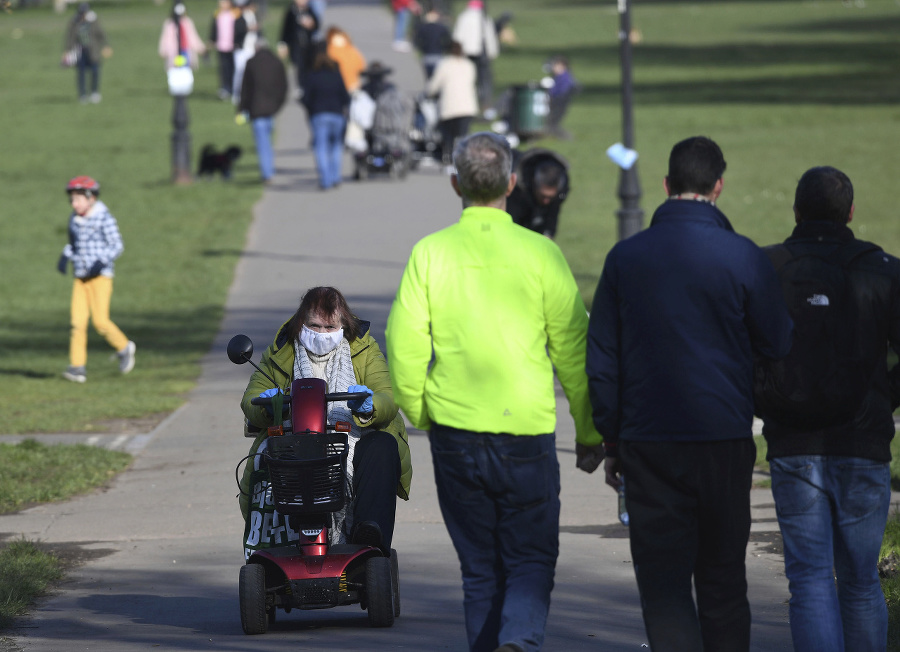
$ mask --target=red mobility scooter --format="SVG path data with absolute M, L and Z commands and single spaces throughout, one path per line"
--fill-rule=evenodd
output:
M 251 464 L 258 456 L 260 469 L 267 469 L 269 478 L 250 499 L 260 500 L 262 492 L 269 492 L 277 513 L 287 517 L 286 527 L 292 533 L 293 545 L 254 550 L 240 570 L 239 589 L 242 628 L 246 634 L 263 634 L 275 619 L 277 609 L 321 609 L 358 603 L 367 613 L 372 627 L 391 627 L 400 613 L 397 552 L 392 549 L 389 557 L 378 547 L 350 544 L 329 544 L 329 531 L 332 526 L 332 514 L 341 510 L 347 501 L 346 475 L 349 423 L 327 424 L 327 402 L 366 398 L 366 393 L 326 393 L 326 382 L 319 379 L 297 379 L 292 382 L 289 396 L 251 399 L 254 405 L 271 406 L 282 411 L 282 426 L 271 427 L 265 451 L 244 458 L 238 465 L 236 476 L 244 460 Z M 228 358 L 237 365 L 248 362 L 265 375 L 252 360 L 253 344 L 249 337 L 237 334 L 227 345 Z

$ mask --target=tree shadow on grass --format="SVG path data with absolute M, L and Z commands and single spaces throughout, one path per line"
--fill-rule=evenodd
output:
M 635 100 L 640 104 L 765 103 L 843 105 L 888 105 L 900 102 L 900 87 L 897 83 L 896 45 L 891 43 L 823 43 L 812 44 L 793 43 L 769 45 L 752 43 L 706 46 L 641 46 L 634 49 Z M 618 68 L 618 49 L 610 46 L 594 47 L 581 45 L 563 49 L 535 48 L 510 52 L 511 57 L 534 58 L 562 54 L 570 58 L 577 78 L 578 60 Z M 618 78 L 610 84 L 585 84 L 577 101 L 616 102 L 621 91 Z M 691 72 L 678 72 L 679 81 L 645 81 L 648 68 L 654 68 L 653 75 L 665 76 L 658 68 L 697 68 L 696 79 L 682 79 Z M 788 72 L 790 66 L 815 66 L 822 73 L 792 74 Z M 765 75 L 734 79 L 735 71 L 756 68 Z M 776 74 L 780 67 L 786 74 Z

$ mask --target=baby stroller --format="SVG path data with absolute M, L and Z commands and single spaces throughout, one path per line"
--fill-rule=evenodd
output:
M 410 135 L 412 147 L 410 162 L 410 168 L 414 170 L 421 165 L 432 165 L 437 166 L 441 159 L 441 135 L 438 128 L 439 120 L 439 112 L 436 100 L 427 97 L 423 92 L 416 99 L 415 114 Z
M 371 69 L 362 74 L 371 80 L 356 93 L 350 109 L 351 118 L 365 130 L 364 144 L 360 138 L 360 146 L 354 148 L 354 178 L 358 180 L 366 179 L 373 173 L 388 173 L 393 178 L 404 178 L 409 168 L 411 146 L 410 135 L 413 113 L 413 102 L 385 79 L 390 70 L 373 64 Z

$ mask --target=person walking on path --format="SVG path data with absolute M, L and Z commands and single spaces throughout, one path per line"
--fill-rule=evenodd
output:
M 362 53 L 356 48 L 348 34 L 338 27 L 331 27 L 328 31 L 326 37 L 326 52 L 329 58 L 337 63 L 347 91 L 352 94 L 361 86 L 361 75 L 368 65 Z
M 726 162 L 717 144 L 705 137 L 693 137 L 677 143 L 672 150 L 664 184 L 669 198 L 654 213 L 650 228 L 616 244 L 608 254 L 591 308 L 586 363 L 595 423 L 605 442 L 607 484 L 619 489 L 624 471 L 626 506 L 630 522 L 630 544 L 649 644 L 654 652 L 749 651 L 751 617 L 747 594 L 745 558 L 750 528 L 750 491 L 756 454 L 752 435 L 754 354 L 775 359 L 786 356 L 791 346 L 792 326 L 773 267 L 759 247 L 737 233 L 715 203 L 721 193 Z
M 256 14 L 256 3 L 252 0 L 241 0 L 237 3 L 240 13 L 235 22 L 234 33 L 234 61 L 235 67 L 232 88 L 234 105 L 239 104 L 244 73 L 247 61 L 256 54 L 256 43 L 259 36 L 259 27 Z
M 426 85 L 426 94 L 430 96 L 439 96 L 439 113 L 440 117 L 439 128 L 441 135 L 443 161 L 445 165 L 450 166 L 455 141 L 468 133 L 471 120 L 478 114 L 478 102 L 476 90 L 476 70 L 474 64 L 463 55 L 460 43 L 453 42 L 448 56 L 444 57 L 440 62 Z
M 484 4 L 482 0 L 470 0 L 457 18 L 452 35 L 453 39 L 461 44 L 463 52 L 475 65 L 477 72 L 477 89 L 479 106 L 482 111 L 493 103 L 493 81 L 491 63 L 499 54 L 499 45 L 494 24 L 484 11 Z
M 106 35 L 100 24 L 97 15 L 85 1 L 78 5 L 77 12 L 68 25 L 64 46 L 64 52 L 74 53 L 79 99 L 82 104 L 90 102 L 95 104 L 101 102 L 100 85 L 100 71 L 102 59 L 112 57 L 112 50 L 108 43 Z M 91 75 L 90 96 L 87 91 L 86 77 L 89 71 Z
M 114 260 L 120 256 L 124 249 L 116 221 L 105 204 L 99 200 L 100 184 L 89 176 L 78 176 L 69 181 L 66 188 L 72 210 L 68 224 L 69 242 L 64 248 L 57 266 L 59 272 L 65 274 L 70 260 L 73 267 L 74 277 L 71 305 L 70 365 L 62 376 L 68 380 L 81 383 L 86 382 L 87 340 L 87 327 L 90 319 L 99 334 L 104 337 L 117 354 L 121 373 L 128 374 L 134 368 L 136 347 L 108 317 L 113 286 Z
M 313 35 L 319 28 L 319 23 L 316 15 L 309 6 L 309 0 L 293 0 L 286 11 L 284 16 L 278 50 L 281 57 L 289 56 L 295 67 L 299 95 L 302 96 L 305 86 L 305 79 L 312 65 L 316 53 Z
M 218 0 L 218 8 L 213 17 L 210 30 L 210 41 L 217 51 L 219 68 L 219 86 L 218 96 L 222 101 L 232 97 L 235 66 L 234 54 L 235 44 L 235 23 L 241 11 L 235 8 L 231 0 Z
M 256 41 L 256 54 L 247 62 L 242 83 L 239 107 L 240 115 L 244 115 L 250 120 L 257 152 L 261 179 L 267 184 L 274 175 L 274 152 L 272 144 L 272 135 L 274 127 L 274 117 L 284 105 L 287 94 L 287 74 L 284 64 L 268 47 L 267 43 L 263 38 Z
M 206 51 L 206 46 L 196 29 L 195 25 L 191 18 L 187 16 L 184 2 L 177 2 L 174 6 L 171 16 L 165 19 L 160 37 L 158 48 L 159 56 L 165 60 L 167 70 L 176 66 L 176 58 L 180 55 L 185 57 L 185 63 L 195 70 L 199 67 L 199 59 Z
M 422 239 L 414 246 L 389 315 L 386 338 L 395 398 L 412 426 L 429 432 L 440 509 L 461 564 L 468 645 L 471 651 L 531 652 L 541 649 L 558 553 L 560 471 L 556 455 L 554 369 L 565 391 L 575 423 L 580 467 L 592 472 L 602 460 L 601 439 L 591 422 L 584 363 L 587 315 L 573 276 L 559 248 L 550 240 L 514 224 L 503 206 L 515 182 L 509 145 L 500 135 L 480 132 L 459 141 L 453 159 L 457 171 L 450 183 L 464 203 L 460 222 Z M 584 465 L 589 451 L 595 454 L 594 466 Z
M 877 566 L 890 503 L 890 444 L 895 432 L 892 413 L 900 404 L 900 365 L 886 368 L 887 345 L 900 352 L 900 261 L 872 243 L 856 240 L 848 225 L 854 214 L 853 185 L 844 173 L 832 167 L 813 167 L 800 178 L 793 205 L 796 227 L 784 243 L 766 249 L 777 270 L 797 332 L 791 354 L 778 364 L 762 362 L 757 375 L 757 407 L 764 423 L 775 503 L 784 545 L 785 570 L 790 586 L 790 626 L 796 652 L 885 651 L 887 643 L 888 615 Z M 813 404 L 780 399 L 807 396 Z
M 422 10 L 417 0 L 391 0 L 391 5 L 395 16 L 394 29 L 394 34 L 392 47 L 395 51 L 402 52 L 410 52 L 412 47 L 407 38 L 410 14 L 418 15 Z
M 317 54 L 313 69 L 307 77 L 305 91 L 302 101 L 308 112 L 313 133 L 314 148 L 320 189 L 325 190 L 339 186 L 342 181 L 343 135 L 346 122 L 345 115 L 350 103 L 350 98 L 337 65 L 325 52 L 321 51 Z
M 414 39 L 415 47 L 419 50 L 426 82 L 431 78 L 437 65 L 449 50 L 452 40 L 448 27 L 444 24 L 442 15 L 437 7 L 433 7 L 425 13 L 422 21 L 416 28 Z

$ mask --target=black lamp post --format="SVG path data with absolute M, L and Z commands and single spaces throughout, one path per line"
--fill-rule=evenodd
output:
M 173 182 L 180 185 L 190 184 L 192 182 L 190 157 L 191 145 L 191 137 L 188 128 L 190 120 L 187 105 L 187 97 L 183 95 L 175 95 L 172 116 L 173 131 L 171 135 L 172 161 L 172 174 Z
M 187 102 L 187 98 L 193 87 L 193 75 L 183 56 L 179 56 L 176 60 L 176 66 L 168 70 L 168 83 L 170 93 L 173 97 L 172 123 L 173 129 L 171 136 L 172 179 L 175 184 L 184 185 L 192 183 L 190 154 L 191 150 L 191 137 L 188 129 L 190 121 Z
M 623 143 L 627 149 L 634 149 L 634 139 L 632 77 L 631 26 L 629 0 L 617 0 L 620 19 L 619 39 L 622 89 Z M 620 207 L 616 213 L 618 220 L 618 239 L 623 240 L 642 230 L 643 211 L 640 207 L 641 190 L 636 162 L 627 169 L 621 168 L 617 193 L 620 200 Z

